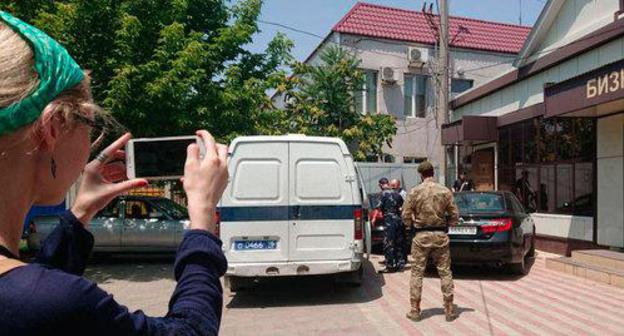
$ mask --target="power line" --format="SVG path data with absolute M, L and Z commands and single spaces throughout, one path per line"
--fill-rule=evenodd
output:
M 591 35 L 575 40 L 565 45 L 546 49 L 534 53 L 529 56 L 523 57 L 515 57 L 514 59 L 497 62 L 483 66 L 468 69 L 464 69 L 464 72 L 471 72 L 494 67 L 496 66 L 513 63 L 515 61 L 524 61 L 536 56 L 555 51 L 565 48 L 569 46 L 595 37 L 595 35 Z M 325 41 L 326 37 L 287 25 L 275 22 L 263 20 L 258 20 L 258 22 L 265 24 L 276 26 L 299 33 L 315 37 Z M 352 46 L 340 44 L 333 41 L 328 40 L 325 42 L 332 44 L 362 52 L 367 52 L 385 56 L 388 57 L 394 57 L 403 59 L 406 57 L 392 54 L 378 52 L 371 50 L 366 50 Z M 389 41 L 382 41 L 371 38 L 361 38 L 356 40 L 356 44 L 362 41 L 372 41 L 405 46 L 405 43 Z M 619 27 L 615 27 L 603 32 L 603 34 L 620 29 Z
M 380 55 L 386 57 L 394 57 L 403 60 L 406 58 L 402 55 L 395 55 L 387 53 L 378 52 L 373 50 L 366 50 L 352 46 L 344 44 L 337 43 L 330 40 L 326 40 L 326 37 L 307 31 L 296 28 L 280 23 L 263 20 L 258 20 L 258 22 L 265 24 L 279 27 L 295 32 L 318 38 L 322 40 L 326 43 L 333 44 L 338 46 L 356 51 L 362 52 L 366 52 Z M 382 42 L 374 39 L 367 38 L 361 38 L 354 41 L 356 43 L 363 41 L 371 41 Z M 405 44 L 393 43 L 398 45 L 405 46 Z
M 321 39 L 325 39 L 326 38 L 322 36 L 312 32 L 306 31 L 279 23 L 258 19 L 257 21 L 264 24 L 276 26 L 289 30 L 314 37 Z

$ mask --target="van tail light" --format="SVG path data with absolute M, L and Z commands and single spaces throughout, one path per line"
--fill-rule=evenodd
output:
M 37 232 L 37 228 L 35 223 L 33 222 L 35 221 L 31 221 L 28 227 L 28 232 L 32 234 L 32 233 L 36 233 Z
M 512 218 L 501 218 L 499 219 L 495 219 L 484 221 L 484 223 L 480 226 L 483 233 L 488 233 L 503 232 L 511 230 L 512 224 Z
M 214 217 L 215 223 L 215 229 L 214 234 L 215 236 L 220 238 L 220 234 L 221 218 L 220 211 L 218 210 L 216 211 L 215 212 L 215 219 Z
M 362 208 L 355 208 L 353 212 L 354 222 L 354 239 L 357 240 L 362 240 L 363 238 L 363 213 Z

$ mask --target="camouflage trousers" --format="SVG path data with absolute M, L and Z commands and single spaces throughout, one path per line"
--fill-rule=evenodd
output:
M 448 235 L 443 232 L 436 232 L 426 231 L 417 233 L 412 241 L 412 256 L 414 260 L 411 270 L 410 293 L 410 300 L 413 308 L 418 308 L 421 300 L 423 280 L 428 258 L 431 257 L 436 267 L 441 280 L 441 287 L 443 296 L 445 301 L 452 301 L 454 288 L 452 277 L 450 252 Z
M 405 237 L 404 228 L 401 219 L 398 215 L 388 214 L 385 217 L 384 229 L 385 233 L 384 244 L 384 254 L 386 266 L 389 269 L 395 269 L 402 268 L 405 264 L 406 259 L 404 253 Z

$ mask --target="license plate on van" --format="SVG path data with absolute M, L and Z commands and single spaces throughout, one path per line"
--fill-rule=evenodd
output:
M 449 227 L 448 234 L 455 235 L 476 235 L 477 233 L 477 227 L 471 226 L 473 227 L 468 226 L 464 227 L 460 226 L 455 226 L 453 227 Z
M 276 249 L 277 245 L 277 240 L 239 240 L 234 242 L 234 250 L 271 250 Z

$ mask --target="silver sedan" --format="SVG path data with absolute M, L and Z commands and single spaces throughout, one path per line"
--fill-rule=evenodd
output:
M 99 212 L 89 225 L 89 229 L 95 237 L 94 252 L 172 252 L 176 250 L 183 237 L 184 231 L 190 225 L 187 209 L 166 198 L 142 196 L 120 196 L 112 201 L 106 208 Z M 40 242 L 47 237 L 59 222 L 58 216 L 40 216 L 33 219 L 32 231 L 28 236 L 28 245 L 30 249 L 37 250 L 40 246 Z

